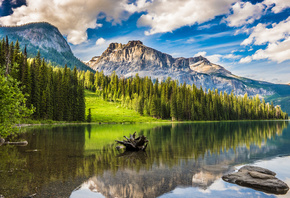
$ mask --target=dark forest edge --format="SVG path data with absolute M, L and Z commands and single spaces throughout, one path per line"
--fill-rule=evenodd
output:
M 84 89 L 95 91 L 106 101 L 120 102 L 123 107 L 136 110 L 140 115 L 151 116 L 155 118 L 176 121 L 239 120 L 280 119 L 288 119 L 288 114 L 282 111 L 279 106 L 274 107 L 273 103 L 269 104 L 263 100 L 261 101 L 258 96 L 249 98 L 246 93 L 243 97 L 220 92 L 216 89 L 205 92 L 202 88 L 198 89 L 195 85 L 180 85 L 178 81 L 174 81 L 169 78 L 159 83 L 158 78 L 154 83 L 149 77 L 141 78 L 137 75 L 135 77 L 125 78 L 119 77 L 113 72 L 110 76 L 106 76 L 101 72 L 80 71 L 75 68 L 72 70 L 66 66 L 64 68 L 54 67 L 41 58 L 40 53 L 34 58 L 27 58 L 27 53 L 26 48 L 21 53 L 19 42 L 9 44 L 8 37 L 0 41 L 0 89 L 2 93 L 0 97 L 0 105 L 1 109 L 0 120 L 0 135 L 3 137 L 16 133 L 18 129 L 14 126 L 24 119 L 29 120 L 44 120 L 45 123 L 55 123 L 56 121 L 75 122 L 82 122 L 86 121 L 85 110 L 85 98 Z

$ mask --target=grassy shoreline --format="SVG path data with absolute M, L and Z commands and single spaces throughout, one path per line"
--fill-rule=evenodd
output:
M 94 92 L 86 90 L 85 92 L 86 104 L 86 115 L 87 117 L 89 107 L 91 110 L 92 122 L 66 121 L 41 120 L 24 119 L 18 124 L 15 125 L 18 127 L 36 126 L 49 125 L 58 125 L 81 124 L 122 124 L 145 123 L 190 123 L 213 122 L 235 122 L 240 121 L 238 122 L 245 121 L 278 121 L 276 120 L 228 120 L 196 121 L 174 121 L 170 120 L 158 119 L 148 116 L 141 116 L 135 110 L 125 108 L 121 106 L 120 102 L 113 102 L 105 101 L 99 96 Z
M 118 122 L 116 123 L 132 122 L 136 123 L 137 122 L 168 122 L 165 120 L 157 119 L 150 116 L 142 116 L 140 115 L 135 111 L 134 110 L 122 107 L 120 102 L 114 102 L 104 101 L 97 93 L 90 91 L 86 90 L 85 92 L 86 106 L 86 116 L 88 113 L 88 109 L 91 109 L 92 121 L 92 122 L 111 123 Z

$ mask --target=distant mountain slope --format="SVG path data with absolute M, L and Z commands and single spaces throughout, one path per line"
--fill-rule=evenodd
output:
M 202 56 L 189 58 L 174 58 L 170 55 L 161 52 L 146 46 L 140 41 L 129 41 L 127 44 L 111 43 L 101 56 L 96 59 L 93 64 L 93 60 L 89 61 L 91 67 L 96 70 L 100 71 L 103 70 L 105 74 L 109 74 L 114 71 L 121 76 L 128 77 L 136 74 L 137 73 L 141 76 L 151 76 L 152 79 L 165 79 L 168 77 L 175 79 L 182 83 L 192 84 L 194 83 L 197 87 L 202 86 L 205 90 L 210 89 L 217 88 L 221 91 L 227 91 L 229 94 L 233 89 L 236 94 L 242 95 L 247 92 L 250 95 L 260 94 L 265 95 L 270 95 L 274 94 L 273 90 L 261 85 L 270 84 L 270 83 L 255 81 L 255 85 L 251 86 L 251 83 L 246 83 L 253 81 L 252 80 L 236 76 L 221 66 L 212 63 Z
M 87 63 L 89 66 L 98 71 L 104 71 L 104 74 L 108 75 L 115 71 L 117 75 L 127 77 L 136 75 L 138 73 L 140 77 L 149 76 L 153 79 L 165 80 L 168 77 L 177 80 L 181 83 L 194 84 L 198 87 L 202 86 L 204 90 L 217 88 L 221 91 L 225 91 L 229 93 L 233 90 L 236 95 L 243 95 L 246 93 L 251 96 L 258 94 L 266 98 L 273 99 L 273 96 L 280 97 L 290 96 L 290 85 L 279 85 L 261 81 L 254 80 L 237 76 L 219 65 L 212 63 L 202 56 L 189 58 L 174 58 L 170 55 L 161 52 L 146 46 L 140 41 L 130 41 L 126 44 L 116 43 L 111 43 L 108 48 L 104 51 L 100 57 L 95 57 Z M 283 103 L 281 108 L 290 112 L 290 106 Z M 276 104 L 280 104 L 278 100 L 274 100 Z
M 0 27 L 0 38 L 8 36 L 9 42 L 13 41 L 14 43 L 18 40 L 22 49 L 27 45 L 28 56 L 36 56 L 39 50 L 42 57 L 49 61 L 53 64 L 63 66 L 67 64 L 68 67 L 72 68 L 76 65 L 78 69 L 85 70 L 89 70 L 93 71 L 92 69 L 83 63 L 78 59 L 74 56 L 67 42 L 61 34 L 57 28 L 48 23 L 42 22 L 44 23 L 32 23 L 20 26 L 8 27 Z

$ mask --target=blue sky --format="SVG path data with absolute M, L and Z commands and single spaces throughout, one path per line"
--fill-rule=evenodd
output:
M 228 0 L 108 0 L 88 0 L 84 1 L 74 0 L 53 0 L 49 1 L 35 0 L 0 0 L 0 25 L 18 25 L 30 22 L 46 21 L 56 26 L 68 41 L 75 55 L 82 60 L 88 60 L 92 57 L 101 54 L 111 42 L 126 43 L 130 40 L 140 40 L 146 45 L 176 57 L 190 57 L 198 55 L 204 56 L 212 62 L 223 66 L 234 74 L 245 77 L 277 83 L 290 83 L 290 0 L 254 0 L 250 1 Z

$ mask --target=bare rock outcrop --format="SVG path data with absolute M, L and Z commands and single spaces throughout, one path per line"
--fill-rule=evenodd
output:
M 245 166 L 240 169 L 237 172 L 225 175 L 222 178 L 224 181 L 246 187 L 250 187 L 250 188 L 268 193 L 275 194 L 285 194 L 288 192 L 289 188 L 287 184 L 275 177 L 276 173 L 264 168 L 253 166 Z
M 105 51 L 98 58 L 94 58 L 87 63 L 90 67 L 99 72 L 103 71 L 105 75 L 109 75 L 114 71 L 118 76 L 128 78 L 137 74 L 141 77 L 149 76 L 153 79 L 165 80 L 169 77 L 174 80 L 178 80 L 181 84 L 184 82 L 191 85 L 194 84 L 198 87 L 202 86 L 205 90 L 212 89 L 219 89 L 219 91 L 225 91 L 229 94 L 233 89 L 235 94 L 239 95 L 243 95 L 247 92 L 250 97 L 257 94 L 264 95 L 272 95 L 274 92 L 269 89 L 265 89 L 263 85 L 265 82 L 256 81 L 252 83 L 252 80 L 238 77 L 234 75 L 223 67 L 217 64 L 212 63 L 204 57 L 200 56 L 187 58 L 181 57 L 175 58 L 170 55 L 146 46 L 142 42 L 137 40 L 138 41 L 130 41 L 126 44 L 116 43 L 111 43 Z M 249 86 L 252 84 L 257 84 L 260 86 Z

